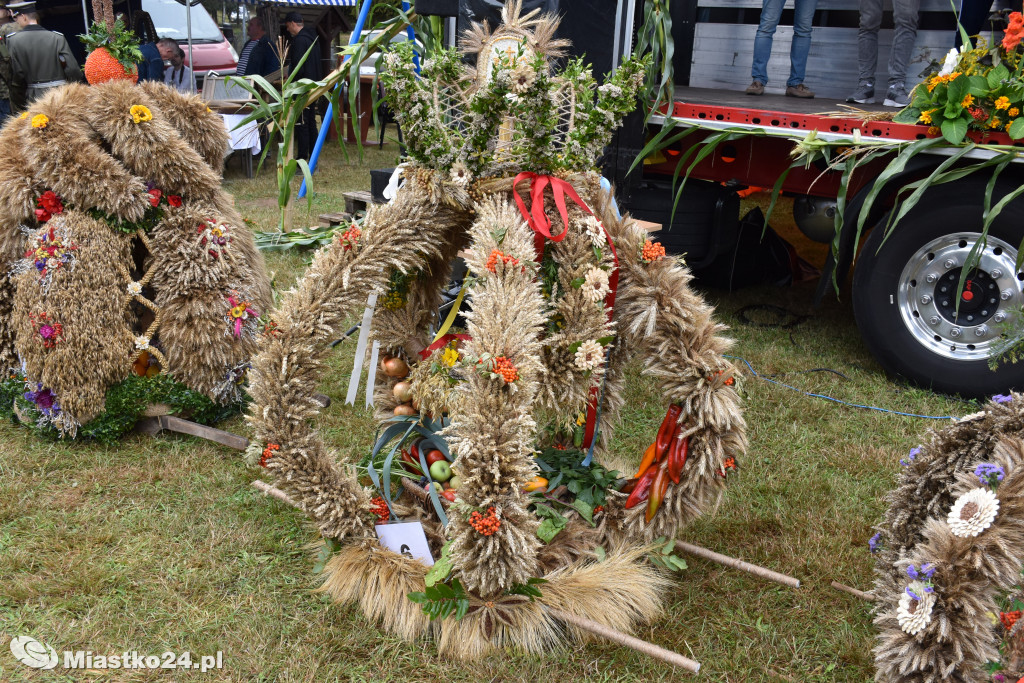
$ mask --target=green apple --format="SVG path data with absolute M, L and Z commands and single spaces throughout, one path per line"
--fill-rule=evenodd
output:
M 461 484 L 461 480 L 459 476 L 452 476 L 448 483 L 452 489 L 458 489 Z
M 440 482 L 447 481 L 451 476 L 451 468 L 447 461 L 441 460 L 432 464 L 429 469 L 430 475 L 433 480 Z

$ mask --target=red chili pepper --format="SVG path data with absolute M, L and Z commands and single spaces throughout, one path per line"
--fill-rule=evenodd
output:
M 666 454 L 671 443 L 672 436 L 678 429 L 678 424 L 677 420 L 681 412 L 682 408 L 679 404 L 672 404 L 669 408 L 659 430 L 656 440 L 655 462 L 661 462 Z
M 626 482 L 619 491 L 624 494 L 629 494 L 633 492 L 637 484 L 638 480 L 637 478 L 632 478 L 626 481 Z
M 646 450 L 641 462 L 637 473 L 634 478 L 638 478 L 642 476 L 654 461 L 656 452 L 656 444 L 652 443 Z
M 681 472 L 688 456 L 689 436 L 682 439 L 678 438 L 674 441 L 667 461 L 668 465 L 667 470 L 671 481 L 675 484 L 679 484 Z
M 647 509 L 645 515 L 645 522 L 649 523 L 657 512 L 660 507 L 667 489 L 669 481 L 666 464 L 665 462 L 658 468 L 656 476 L 650 490 Z
M 635 487 L 627 499 L 624 509 L 630 509 L 638 505 L 647 500 L 655 477 L 661 468 L 650 467 L 647 471 L 637 482 Z

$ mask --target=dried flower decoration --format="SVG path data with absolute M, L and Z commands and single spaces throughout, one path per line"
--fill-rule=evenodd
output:
M 447 367 L 454 367 L 459 358 L 459 353 L 454 344 L 447 346 L 441 356 L 441 363 Z
M 241 338 L 244 332 L 252 332 L 250 323 L 256 321 L 260 314 L 255 310 L 250 302 L 244 300 L 238 292 L 233 292 L 226 298 L 229 305 L 229 310 L 225 318 L 229 325 L 229 329 L 228 334 L 232 334 L 237 338 Z
M 63 335 L 63 325 L 53 321 L 47 312 L 30 314 L 30 320 L 34 331 L 43 347 L 47 349 L 53 349 L 58 345 Z
M 646 262 L 649 263 L 662 259 L 666 256 L 666 251 L 663 245 L 657 242 L 653 242 L 649 239 L 646 239 L 642 247 L 641 252 L 642 259 Z
M 995 519 L 999 508 L 999 501 L 994 492 L 987 488 L 975 488 L 959 497 L 956 501 L 948 514 L 947 521 L 952 533 L 958 537 L 967 538 L 977 536 L 989 527 Z
M 206 220 L 197 227 L 197 233 L 200 237 L 200 246 L 206 249 L 208 255 L 217 261 L 227 254 L 227 247 L 232 240 L 228 226 L 225 224 L 210 220 Z
M 604 229 L 598 219 L 592 215 L 587 215 L 583 223 L 586 233 L 590 240 L 593 247 L 597 248 L 601 248 L 605 245 L 606 241 Z
M 176 208 L 181 207 L 183 203 L 183 198 L 179 195 L 167 195 L 167 202 L 171 207 Z
M 74 253 L 79 248 L 77 244 L 67 238 L 66 231 L 63 226 L 57 227 L 51 225 L 42 229 L 35 234 L 33 247 L 24 253 L 25 260 L 18 270 L 35 270 L 43 287 L 48 287 L 54 273 L 66 266 L 71 267 L 74 261 Z
M 143 289 L 141 282 L 134 281 L 127 284 L 127 291 L 129 295 L 134 296 L 141 296 Z
M 37 220 L 40 224 L 48 222 L 53 215 L 57 215 L 65 211 L 60 197 L 53 192 L 48 190 L 41 195 L 37 202 L 37 208 L 34 213 Z
M 909 635 L 916 635 L 931 623 L 933 610 L 936 599 L 933 588 L 923 581 L 915 580 L 908 585 L 900 599 L 897 608 L 897 620 L 902 630 Z
M 456 162 L 452 167 L 450 171 L 450 177 L 453 183 L 462 187 L 467 187 L 473 178 L 472 174 L 463 162 Z
M 140 335 L 135 337 L 134 341 L 134 345 L 137 350 L 144 351 L 148 350 L 150 347 L 150 338 L 144 335 Z
M 907 460 L 900 460 L 900 465 L 905 467 L 909 465 L 921 452 L 921 447 L 914 447 L 909 451 Z
M 603 364 L 605 354 L 603 346 L 597 340 L 586 340 L 580 344 L 579 348 L 575 351 L 574 363 L 577 368 L 583 371 L 588 371 L 593 370 L 599 367 Z
M 54 418 L 60 411 L 60 406 L 56 396 L 50 389 L 42 386 L 42 384 L 37 384 L 34 391 L 30 389 L 23 394 L 24 398 L 35 406 L 35 407 L 45 418 Z
M 583 286 L 585 296 L 589 301 L 597 303 L 602 301 L 610 292 L 609 278 L 607 273 L 603 270 L 599 268 L 591 268 L 586 274 Z
M 37 114 L 32 117 L 31 122 L 32 127 L 40 130 L 46 128 L 48 124 L 49 120 L 47 116 L 43 114 Z
M 28 118 L 29 114 L 28 112 L 22 112 L 18 118 L 23 120 Z
M 999 616 L 999 620 L 1007 631 L 1011 631 L 1016 623 L 1024 613 L 1020 610 L 1016 610 L 1009 612 L 1001 612 Z
M 991 487 L 993 490 L 997 488 L 999 483 L 1003 481 L 1005 474 L 1003 467 L 992 463 L 981 463 L 976 468 L 974 474 L 979 480 L 981 484 Z
M 133 123 L 138 124 L 144 122 L 152 121 L 153 117 L 151 110 L 147 107 L 143 105 L 132 105 L 129 110 Z
M 875 534 L 869 539 L 868 543 L 869 547 L 869 551 L 873 554 L 877 553 L 879 551 L 881 542 L 881 532 Z

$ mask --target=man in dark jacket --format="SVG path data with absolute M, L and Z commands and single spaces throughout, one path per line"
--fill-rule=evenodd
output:
M 312 29 L 304 27 L 302 15 L 293 11 L 285 15 L 285 27 L 291 37 L 291 42 L 287 54 L 286 62 L 290 73 L 295 72 L 295 80 L 304 78 L 319 81 L 323 76 L 321 57 L 316 35 Z M 312 103 L 303 112 L 295 127 L 296 157 L 309 160 L 317 134 L 315 117 L 316 104 Z M 296 68 L 308 50 L 310 54 L 300 68 Z
M 267 76 L 280 69 L 280 62 L 266 33 L 262 18 L 255 16 L 250 19 L 247 28 L 249 39 L 245 44 L 240 54 L 237 69 L 238 74 L 244 76 L 254 75 Z
M 35 1 L 26 1 L 8 5 L 21 29 L 7 38 L 13 76 L 12 105 L 19 111 L 25 108 L 27 104 L 51 88 L 58 87 L 69 81 L 82 81 L 82 73 L 63 34 L 48 30 L 39 25 Z

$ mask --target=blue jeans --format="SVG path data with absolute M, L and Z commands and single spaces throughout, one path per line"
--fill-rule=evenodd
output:
M 807 61 L 811 40 L 812 23 L 817 0 L 795 0 L 794 31 L 791 46 L 790 56 L 791 68 L 787 86 L 796 86 L 804 81 Z M 773 36 L 779 23 L 786 0 L 764 0 L 759 25 L 756 33 L 753 50 L 752 79 L 767 84 L 767 66 L 771 53 Z
M 10 101 L 9 99 L 0 99 L 0 125 L 2 125 L 11 114 Z

